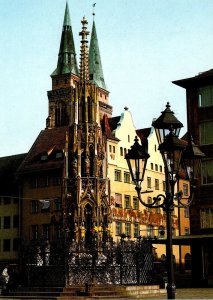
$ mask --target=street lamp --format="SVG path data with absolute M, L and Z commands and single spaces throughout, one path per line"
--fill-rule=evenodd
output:
M 190 204 L 194 185 L 195 168 L 200 160 L 204 157 L 204 154 L 199 150 L 197 146 L 193 144 L 191 140 L 187 143 L 178 138 L 182 124 L 174 115 L 173 111 L 171 111 L 169 103 L 167 103 L 166 108 L 161 114 L 159 118 L 153 121 L 152 125 L 155 129 L 156 135 L 158 140 L 159 148 L 158 148 L 162 156 L 164 164 L 166 189 L 165 194 L 160 194 L 152 199 L 152 203 L 148 203 L 144 202 L 141 196 L 142 193 L 141 188 L 141 184 L 143 180 L 146 166 L 149 155 L 139 143 L 137 137 L 134 144 L 125 156 L 135 188 L 137 192 L 139 200 L 145 207 L 152 208 L 157 208 L 161 207 L 166 213 L 166 227 L 167 231 L 166 248 L 167 273 L 168 277 L 167 291 L 168 299 L 175 299 L 175 292 L 176 288 L 174 282 L 173 252 L 172 243 L 172 213 L 175 207 L 185 207 Z M 175 197 L 175 185 L 180 180 L 180 171 L 183 171 L 191 186 L 190 193 L 187 204 L 181 202 L 181 194 L 177 197 Z

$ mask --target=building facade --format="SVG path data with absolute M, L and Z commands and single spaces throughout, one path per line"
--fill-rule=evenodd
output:
M 175 84 L 186 89 L 187 116 L 188 124 L 188 135 L 193 137 L 195 143 L 205 155 L 205 157 L 202 161 L 202 165 L 197 167 L 196 178 L 197 178 L 196 185 L 197 187 L 194 194 L 194 200 L 190 208 L 191 235 L 190 240 L 192 251 L 193 280 L 195 285 L 207 284 L 212 285 L 213 271 L 212 241 L 213 225 L 212 219 L 213 213 L 213 207 L 212 203 L 213 197 L 213 137 L 212 133 L 213 127 L 213 69 L 200 73 L 195 77 L 174 81 Z

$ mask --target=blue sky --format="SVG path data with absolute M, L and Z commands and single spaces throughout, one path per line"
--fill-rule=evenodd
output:
M 95 18 L 105 80 L 110 92 L 110 103 L 113 107 L 113 116 L 120 115 L 126 105 L 132 113 L 136 128 L 150 127 L 153 117 L 158 117 L 168 101 L 179 120 L 186 124 L 185 90 L 170 83 L 174 80 L 195 76 L 200 72 L 213 68 L 213 0 L 79 0 L 68 0 L 78 61 L 79 63 L 79 32 L 81 28 L 81 20 L 84 15 L 89 20 L 88 29 L 91 30 L 92 22 L 92 4 L 96 2 L 95 10 L 96 14 Z M 45 121 L 48 114 L 48 106 L 47 91 L 51 89 L 51 80 L 50 75 L 56 67 L 66 0 L 0 0 L 0 67 L 1 73 L 0 106 L 0 156 L 4 156 L 27 152 L 30 148 L 40 131 L 45 128 Z M 187 130 L 185 126 L 181 134 Z

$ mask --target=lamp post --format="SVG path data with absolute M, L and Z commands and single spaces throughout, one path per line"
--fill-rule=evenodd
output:
M 152 124 L 155 130 L 159 146 L 159 150 L 162 156 L 164 164 L 166 188 L 165 194 L 160 194 L 152 199 L 152 203 L 145 203 L 140 195 L 143 193 L 141 185 L 144 177 L 146 166 L 149 155 L 143 146 L 139 144 L 137 136 L 135 142 L 131 148 L 125 156 L 130 172 L 139 200 L 145 207 L 152 208 L 157 208 L 161 207 L 166 213 L 166 227 L 167 231 L 166 246 L 166 252 L 167 274 L 168 277 L 167 292 L 168 299 L 175 299 L 175 291 L 173 259 L 172 234 L 172 213 L 175 207 L 185 207 L 191 203 L 194 186 L 194 171 L 199 162 L 204 155 L 197 146 L 193 144 L 191 140 L 187 143 L 178 138 L 182 124 L 174 115 L 173 111 L 171 111 L 169 103 L 167 103 L 166 108 L 161 114 Z M 190 195 L 187 199 L 187 203 L 183 203 L 182 200 L 187 198 L 182 198 L 181 191 L 176 198 L 175 195 L 175 186 L 180 178 L 179 173 L 184 170 L 185 177 L 190 181 Z

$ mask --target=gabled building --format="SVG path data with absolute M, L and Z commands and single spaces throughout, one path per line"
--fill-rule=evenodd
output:
M 111 118 L 107 120 L 111 130 L 111 138 L 108 134 L 108 175 L 110 179 L 111 200 L 110 198 L 112 228 L 111 228 L 114 239 L 119 239 L 122 233 L 132 239 L 136 238 L 140 236 L 156 240 L 155 249 L 158 259 L 164 261 L 166 252 L 165 248 L 166 228 L 166 214 L 159 208 L 154 209 L 149 209 L 143 206 L 139 201 L 136 193 L 135 188 L 130 179 L 130 175 L 125 158 L 125 155 L 134 142 L 135 136 L 138 136 L 142 144 L 146 146 L 147 151 L 150 156 L 147 163 L 144 180 L 142 184 L 142 198 L 147 203 L 152 202 L 153 197 L 165 193 L 165 176 L 162 157 L 158 149 L 158 143 L 154 128 L 136 129 L 130 112 L 126 106 L 123 113 L 119 116 Z M 185 229 L 189 227 L 189 220 L 188 215 L 181 210 L 175 208 L 173 215 L 173 221 L 172 228 L 174 237 L 181 234 L 184 235 L 190 233 Z M 190 246 L 179 246 L 175 245 L 173 250 L 175 261 L 177 265 L 177 271 L 181 270 L 185 272 L 185 258 L 190 257 Z M 185 196 L 189 190 L 187 181 L 181 180 L 179 190 L 185 189 Z

